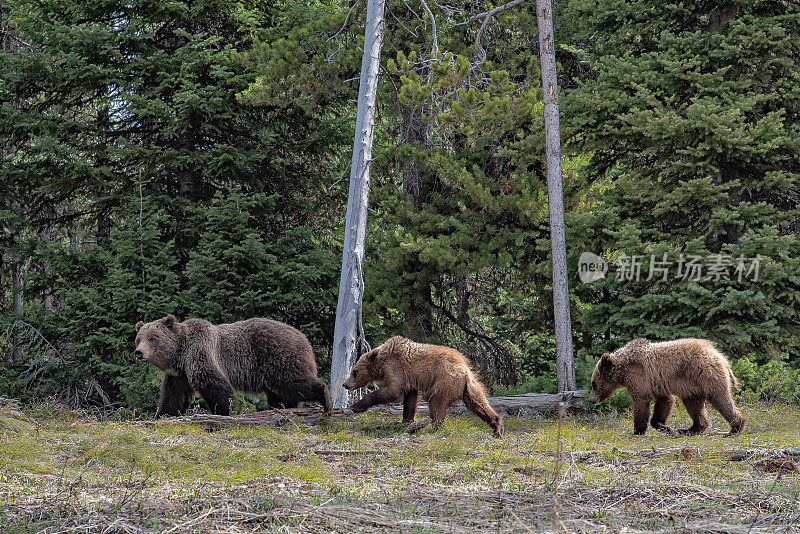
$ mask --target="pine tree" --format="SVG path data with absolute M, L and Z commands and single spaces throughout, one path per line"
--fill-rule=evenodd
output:
M 753 353 L 759 358 L 789 356 L 797 362 L 800 354 L 800 143 L 800 7 L 794 2 L 780 0 L 670 3 L 645 0 L 570 1 L 562 25 L 575 30 L 574 40 L 588 44 L 586 54 L 596 76 L 566 96 L 565 118 L 570 122 L 574 149 L 590 152 L 589 177 L 596 182 L 584 205 L 569 221 L 573 266 L 582 251 L 591 251 L 611 260 L 618 270 L 592 285 L 578 284 L 575 292 L 583 302 L 581 323 L 600 345 L 593 350 L 597 355 L 639 335 L 664 340 L 688 335 L 711 338 L 734 356 Z M 681 254 L 685 261 L 695 255 L 703 261 L 701 279 L 677 276 Z M 659 261 L 672 261 L 666 281 L 659 270 L 649 281 L 650 258 Z M 741 256 L 749 271 L 758 255 L 761 259 L 757 282 L 752 272 L 740 278 L 736 270 Z M 629 281 L 632 256 L 643 258 L 641 281 Z
M 239 97 L 256 78 L 242 54 L 271 22 L 272 7 L 259 1 L 235 4 L 220 0 L 196 2 L 46 0 L 33 4 L 20 0 L 5 1 L 19 38 L 29 46 L 12 54 L 2 53 L 0 76 L 3 143 L 2 192 L 0 218 L 24 222 L 25 233 L 17 248 L 25 253 L 34 297 L 26 300 L 26 318 L 47 334 L 67 358 L 67 365 L 48 365 L 30 386 L 40 393 L 104 391 L 108 399 L 94 397 L 93 402 L 110 402 L 150 409 L 156 397 L 153 373 L 130 358 L 134 323 L 173 313 L 186 317 L 207 313 L 226 320 L 243 319 L 250 315 L 275 315 L 305 329 L 325 352 L 322 332 L 332 329 L 332 292 L 323 290 L 334 257 L 316 233 L 325 226 L 325 203 L 318 194 L 331 177 L 318 171 L 325 167 L 327 138 L 314 128 L 318 121 L 304 107 L 256 105 Z M 223 298 L 222 309 L 212 308 L 200 295 Z M 41 243 L 39 228 L 55 234 L 46 247 Z M 52 309 L 42 305 L 46 294 L 54 297 Z

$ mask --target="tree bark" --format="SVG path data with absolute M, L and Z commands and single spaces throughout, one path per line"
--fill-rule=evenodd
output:
M 332 399 L 335 408 L 345 408 L 349 399 L 348 393 L 342 385 L 355 361 L 366 345 L 361 328 L 361 313 L 363 293 L 363 278 L 364 250 L 370 181 L 370 169 L 380 58 L 385 26 L 384 18 L 385 0 L 367 0 L 367 15 L 357 110 L 357 115 L 347 208 L 341 274 L 333 343 L 331 386 Z
M 543 94 L 543 112 L 545 128 L 549 211 L 551 238 L 554 314 L 557 360 L 557 386 L 559 391 L 575 390 L 575 380 L 567 273 L 562 181 L 561 155 L 556 64 L 551 0 L 537 0 L 537 14 L 540 48 L 539 52 Z

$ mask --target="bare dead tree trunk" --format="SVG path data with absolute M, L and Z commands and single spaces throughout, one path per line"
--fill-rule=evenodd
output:
M 539 52 L 543 94 L 543 112 L 545 128 L 548 194 L 551 239 L 554 313 L 557 360 L 557 384 L 559 392 L 575 390 L 575 380 L 567 273 L 562 181 L 560 135 L 555 48 L 551 0 L 537 0 L 537 14 L 540 48 Z
M 367 0 L 367 15 L 357 110 L 357 117 L 348 198 L 341 275 L 333 344 L 331 383 L 331 390 L 334 407 L 338 409 L 345 407 L 349 400 L 347 391 L 342 386 L 360 352 L 365 349 L 366 343 L 361 325 L 361 314 L 364 283 L 363 278 L 364 252 L 370 181 L 370 167 L 372 152 L 374 121 L 381 50 L 385 27 L 384 17 L 385 0 Z

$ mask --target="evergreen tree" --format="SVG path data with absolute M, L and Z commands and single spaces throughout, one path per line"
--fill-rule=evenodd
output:
M 186 317 L 208 313 L 227 320 L 274 314 L 304 328 L 325 352 L 322 332 L 332 328 L 331 291 L 323 291 L 332 254 L 322 243 L 325 207 L 318 193 L 331 178 L 318 170 L 325 168 L 327 139 L 314 130 L 313 114 L 302 108 L 254 105 L 238 97 L 256 78 L 240 53 L 271 21 L 272 7 L 256 1 L 236 4 L 220 0 L 160 2 L 78 1 L 45 0 L 35 3 L 13 0 L 4 3 L 26 48 L 0 56 L 3 68 L 0 75 L 3 142 L 3 196 L 0 215 L 5 222 L 15 217 L 24 223 L 25 234 L 14 234 L 30 271 L 27 283 L 38 284 L 43 293 L 26 301 L 26 317 L 59 346 L 68 364 L 50 366 L 27 385 L 40 393 L 91 392 L 97 401 L 151 409 L 156 395 L 152 372 L 130 358 L 134 323 L 173 313 Z M 209 307 L 208 296 L 226 299 L 224 310 Z M 43 246 L 39 229 L 51 230 L 53 237 Z M 54 306 L 41 306 L 45 294 L 53 296 Z M 8 369 L 16 376 L 23 368 Z
M 207 210 L 202 211 L 205 220 L 197 221 L 201 237 L 196 247 L 192 250 L 185 271 L 187 289 L 180 295 L 180 311 L 203 317 L 213 322 L 230 322 L 250 317 L 268 317 L 286 322 L 300 329 L 319 347 L 330 345 L 336 302 L 335 290 L 339 264 L 337 258 L 329 252 L 307 226 L 280 228 L 280 216 L 276 203 L 277 195 L 256 194 L 251 196 L 235 192 L 224 196 L 218 193 Z
M 595 184 L 585 203 L 569 220 L 572 266 L 584 250 L 605 256 L 618 269 L 590 286 L 573 282 L 582 304 L 581 323 L 600 345 L 588 340 L 597 355 L 639 335 L 661 340 L 691 335 L 713 339 L 733 356 L 753 353 L 759 358 L 786 356 L 800 362 L 800 143 L 800 7 L 794 2 L 780 0 L 707 2 L 698 0 L 678 3 L 643 0 L 571 0 L 561 25 L 574 29 L 573 40 L 590 44 L 586 51 L 596 76 L 567 96 L 564 116 L 570 122 L 574 148 L 592 154 L 587 172 Z M 641 281 L 630 280 L 633 255 L 643 260 Z M 665 260 L 673 263 L 656 265 L 670 269 L 665 281 L 661 270 L 650 276 L 650 259 Z M 702 276 L 685 275 L 692 255 L 702 262 Z M 757 255 L 761 258 L 757 282 L 750 270 Z M 737 271 L 741 259 L 745 260 L 745 273 Z

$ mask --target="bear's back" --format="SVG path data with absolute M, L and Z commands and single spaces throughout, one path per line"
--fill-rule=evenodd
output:
M 671 341 L 652 343 L 641 357 L 653 390 L 660 392 L 667 392 L 683 397 L 698 395 L 721 388 L 729 389 L 731 380 L 730 365 L 726 357 L 711 341 L 693 338 L 685 338 Z
M 252 318 L 234 323 L 222 324 L 216 327 L 220 335 L 220 344 L 219 357 L 220 363 L 234 387 L 243 391 L 259 391 L 268 383 L 293 382 L 310 374 L 316 375 L 317 370 L 312 347 L 304 334 L 295 328 L 283 322 L 262 318 Z
M 460 385 L 464 382 L 471 371 L 468 360 L 458 351 L 448 347 L 414 342 L 410 340 L 405 340 L 404 344 L 394 349 L 392 366 L 398 366 L 397 372 L 407 376 L 408 385 L 421 391 L 426 391 L 432 388 L 435 383 L 443 380 L 456 382 Z

